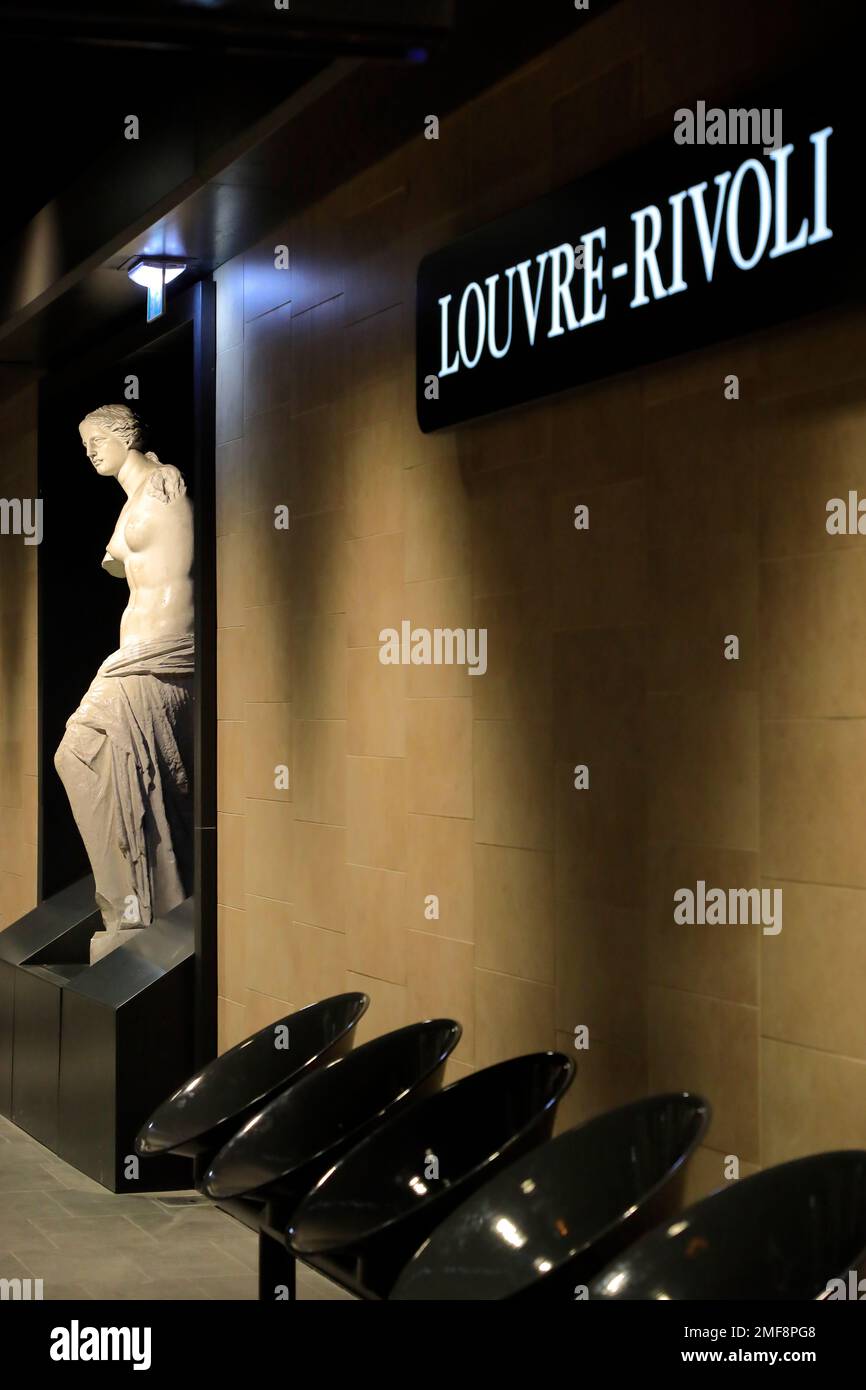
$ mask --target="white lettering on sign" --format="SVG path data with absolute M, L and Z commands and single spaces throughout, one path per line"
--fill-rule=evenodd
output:
M 711 283 L 721 253 L 744 273 L 754 268 L 766 257 L 774 259 L 830 239 L 833 233 L 827 222 L 828 142 L 834 128 L 827 126 L 810 135 L 812 166 L 812 208 L 795 231 L 788 224 L 788 170 L 795 148 L 792 144 L 769 150 L 767 163 L 756 157 L 747 158 L 735 168 L 715 175 L 711 186 L 704 181 L 671 194 L 662 204 L 649 204 L 632 212 L 632 259 L 610 268 L 611 281 L 631 277 L 629 308 L 636 309 L 689 289 L 684 273 L 683 247 L 688 236 L 698 248 L 705 281 Z M 440 378 L 476 367 L 486 355 L 497 360 L 505 359 L 520 334 L 534 348 L 540 324 L 549 323 L 545 338 L 557 339 L 606 319 L 608 305 L 605 256 L 608 229 L 603 225 L 485 277 L 484 288 L 474 280 L 461 289 L 457 303 L 456 333 L 451 327 L 455 293 L 440 297 Z M 670 246 L 671 279 L 666 285 L 659 262 L 659 248 Z M 744 238 L 741 211 L 749 210 L 753 235 Z M 515 277 L 521 289 L 515 306 Z

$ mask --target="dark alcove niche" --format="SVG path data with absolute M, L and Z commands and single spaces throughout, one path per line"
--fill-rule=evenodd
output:
M 141 415 L 149 428 L 147 447 L 182 470 L 194 498 L 193 336 L 189 323 L 125 359 L 66 385 L 62 380 L 50 390 L 50 409 L 42 409 L 40 421 L 40 491 L 43 501 L 44 536 L 39 558 L 41 713 L 40 748 L 42 765 L 40 857 L 41 897 L 49 897 L 90 871 L 88 860 L 52 758 L 71 714 L 77 707 L 103 660 L 119 646 L 119 623 L 129 597 L 126 581 L 110 576 L 100 565 L 125 497 L 116 481 L 98 476 L 87 457 L 78 434 L 78 424 L 87 412 L 108 403 L 127 403 Z M 126 386 L 131 377 L 138 379 L 138 399 L 126 400 Z
M 68 718 L 79 704 L 103 661 L 118 648 L 120 619 L 130 596 L 126 582 L 103 571 L 101 563 L 125 498 L 116 480 L 97 476 L 82 446 L 77 427 L 87 413 L 108 403 L 128 403 L 148 425 L 147 448 L 182 471 L 195 508 L 194 576 L 196 641 L 194 806 L 195 1055 L 202 1062 L 216 1051 L 216 654 L 214 439 L 215 304 L 214 283 L 204 281 L 173 297 L 164 316 L 150 325 L 141 317 L 92 355 L 58 365 L 41 381 L 39 402 L 38 491 L 43 503 L 43 539 L 39 551 L 39 901 L 65 890 L 89 873 L 89 862 L 53 760 Z M 138 395 L 128 395 L 133 377 Z

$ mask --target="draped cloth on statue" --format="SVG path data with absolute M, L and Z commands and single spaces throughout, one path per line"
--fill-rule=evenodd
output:
M 68 721 L 54 762 L 65 788 L 94 873 L 97 903 L 108 931 L 145 927 L 184 900 L 191 893 L 193 860 L 192 807 L 194 638 L 191 634 L 144 641 L 123 647 L 105 659 L 80 705 Z

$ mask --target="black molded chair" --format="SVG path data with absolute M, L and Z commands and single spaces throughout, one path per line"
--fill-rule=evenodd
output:
M 595 1117 L 528 1153 L 465 1201 L 434 1233 L 403 1270 L 390 1297 L 396 1300 L 494 1300 L 522 1296 L 573 1300 L 575 1284 L 587 1284 L 619 1251 L 679 1209 L 687 1162 L 705 1134 L 711 1111 L 706 1100 L 681 1092 L 650 1097 Z
M 401 1269 L 437 1225 L 477 1187 L 524 1152 L 543 1142 L 551 1133 L 558 1103 L 574 1077 L 575 1064 L 562 1053 L 540 1053 L 511 1059 L 461 1079 L 434 1096 L 414 1104 L 349 1151 L 298 1207 L 286 1236 L 291 1252 L 362 1297 L 387 1298 Z
M 589 1299 L 708 1300 L 822 1300 L 830 1296 L 854 1297 L 850 1289 L 866 1271 L 866 1151 L 848 1150 L 814 1155 L 782 1164 L 736 1182 L 693 1205 L 672 1222 L 650 1233 L 608 1266 L 589 1287 Z M 847 1293 L 827 1287 L 838 1279 Z
M 343 1153 L 408 1102 L 439 1091 L 447 1060 L 459 1041 L 463 1029 L 454 1019 L 421 1021 L 376 1038 L 357 1048 L 352 1054 L 301 1080 L 257 1113 L 216 1155 L 201 1185 L 208 1196 L 259 1231 L 259 1292 L 262 1300 L 294 1297 L 294 1261 L 285 1249 L 285 1229 L 296 1206 Z
M 173 1153 L 195 1157 L 198 1177 L 209 1160 L 250 1117 L 276 1095 L 308 1073 L 348 1053 L 353 1045 L 355 1028 L 369 1006 L 369 997 L 363 993 L 346 993 L 322 1000 L 270 1024 L 206 1065 L 158 1107 L 136 1137 L 135 1149 L 140 1156 Z

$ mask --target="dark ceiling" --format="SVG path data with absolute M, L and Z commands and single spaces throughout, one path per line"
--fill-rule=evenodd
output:
M 453 0 L 126 0 L 92 0 L 87 5 L 70 0 L 29 0 L 25 3 L 3 2 L 0 27 L 23 36 L 105 46 L 150 47 L 164 51 L 173 48 L 185 52 L 210 49 L 238 55 L 273 58 L 276 53 L 303 49 L 323 55 L 364 52 L 403 59 L 420 45 L 436 44 L 451 26 Z
M 188 85 L 191 73 L 206 65 L 208 85 L 230 95 L 224 109 L 236 121 L 283 99 L 335 56 L 346 55 L 421 61 L 440 44 L 450 28 L 452 3 L 437 0 L 292 0 L 280 11 L 272 0 L 99 0 L 82 6 L 73 0 L 23 4 L 0 0 L 0 41 L 7 80 L 0 88 L 0 116 L 3 131 L 18 133 L 3 149 L 7 175 L 2 228 L 5 234 L 18 227 L 76 175 L 115 145 L 123 116 Z
M 181 52 L 109 47 L 3 36 L 0 24 L 0 41 L 7 70 L 31 76 L 24 83 L 0 87 L 0 119 L 4 132 L 19 131 L 19 139 L 4 142 L 5 179 L 2 219 L 3 239 L 21 228 L 41 207 L 105 159 L 124 153 L 124 117 L 136 113 L 146 131 L 149 120 L 159 118 L 169 104 L 187 112 L 204 95 L 190 70 L 189 56 Z M 239 122 L 252 119 L 280 101 L 322 67 L 322 61 L 283 54 L 265 63 L 218 53 L 208 54 L 205 88 L 231 95 L 213 114 Z
M 140 306 L 140 294 L 119 271 L 131 255 L 167 245 L 166 228 L 178 236 L 191 274 L 206 272 L 262 235 L 275 210 L 300 207 L 412 136 L 429 109 L 443 114 L 619 0 L 594 0 L 589 12 L 577 12 L 565 1 L 532 12 L 493 0 L 290 0 L 289 9 L 278 9 L 274 0 L 113 0 L 13 3 L 0 0 L 0 39 L 8 81 L 0 89 L 0 119 L 6 132 L 4 198 L 0 235 L 0 364 L 42 369 L 63 360 Z M 141 136 L 135 143 L 124 138 L 125 117 L 138 116 Z

